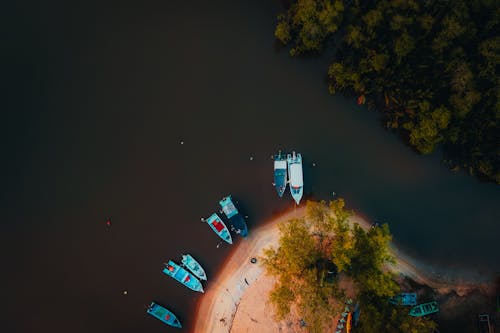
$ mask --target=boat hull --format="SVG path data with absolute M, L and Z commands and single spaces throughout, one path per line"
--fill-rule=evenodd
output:
M 419 317 L 438 312 L 439 310 L 437 302 L 433 301 L 434 302 L 424 303 L 416 306 L 411 309 L 409 313 L 410 315 L 415 317 Z
M 276 190 L 279 197 L 282 197 L 286 189 L 287 179 L 287 161 L 285 157 L 280 154 L 274 156 L 274 185 Z
M 182 256 L 182 264 L 184 264 L 186 268 L 188 268 L 191 272 L 192 273 L 201 280 L 207 280 L 207 277 L 205 272 L 201 265 L 190 255 L 188 254 Z
M 299 204 L 302 198 L 303 194 L 303 182 L 302 161 L 301 154 L 293 152 L 293 154 L 288 154 L 287 157 L 288 172 L 290 180 L 290 191 L 293 198 L 297 205 Z
M 228 228 L 227 227 L 219 216 L 215 213 L 214 213 L 207 219 L 206 220 L 207 223 L 211 228 L 219 237 L 225 241 L 230 244 L 232 244 L 232 238 Z
M 163 270 L 163 273 L 173 278 L 187 287 L 194 291 L 200 292 L 204 292 L 201 282 L 191 273 L 174 262 L 170 260 L 166 266 Z
M 178 328 L 182 328 L 182 326 L 180 322 L 176 316 L 172 312 L 160 305 L 154 302 L 152 302 L 149 306 L 147 310 L 147 313 L 158 319 L 168 325 L 174 327 Z
M 239 235 L 243 237 L 248 237 L 248 229 L 246 223 L 244 219 L 238 211 L 231 199 L 231 195 L 229 195 L 220 200 L 219 203 L 223 212 L 228 219 L 231 224 Z

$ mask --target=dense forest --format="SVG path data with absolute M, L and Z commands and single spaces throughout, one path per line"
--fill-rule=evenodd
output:
M 374 1 L 346 0 L 291 0 L 288 4 L 285 12 L 279 15 L 275 33 L 276 38 L 290 47 L 291 56 L 314 52 L 318 52 L 328 47 L 335 51 L 328 72 L 330 93 L 340 92 L 356 98 L 358 103 L 381 112 L 383 122 L 388 129 L 396 131 L 418 152 L 427 154 L 439 147 L 443 148 L 444 159 L 452 170 L 464 169 L 478 177 L 500 183 L 500 129 L 498 123 L 500 116 L 500 34 L 500 1 L 490 0 L 378 0 Z
M 270 294 L 270 301 L 274 305 L 278 319 L 284 319 L 293 309 L 306 323 L 305 330 L 309 332 L 324 332 L 331 326 L 335 316 L 339 315 L 350 300 L 359 305 L 362 315 L 355 331 L 359 333 L 383 332 L 388 333 L 428 333 L 436 329 L 437 323 L 427 318 L 410 317 L 408 307 L 390 304 L 388 299 L 400 291 L 399 285 L 395 282 L 393 274 L 385 269 L 385 265 L 393 261 L 388 248 L 391 237 L 388 226 L 384 225 L 365 231 L 357 224 L 351 226 L 348 220 L 353 213 L 346 209 L 342 198 L 331 202 L 307 202 L 305 218 L 295 219 L 281 224 L 279 247 L 266 249 L 262 259 L 267 273 L 276 277 L 277 282 Z M 339 281 L 351 281 L 346 285 L 353 285 L 349 296 Z

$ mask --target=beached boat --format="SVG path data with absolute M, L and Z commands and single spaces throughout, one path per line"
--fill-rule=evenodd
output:
M 301 199 L 303 195 L 303 182 L 302 161 L 301 154 L 293 152 L 292 154 L 288 154 L 287 157 L 288 170 L 290 181 L 290 188 L 291 194 L 297 205 L 299 204 Z
M 230 222 L 234 228 L 237 234 L 239 234 L 243 237 L 246 237 L 248 234 L 248 229 L 245 221 L 243 217 L 238 211 L 233 203 L 231 199 L 231 195 L 229 195 L 220 200 L 219 203 L 223 212 Z
M 187 268 L 196 276 L 200 279 L 203 280 L 207 280 L 207 277 L 205 272 L 201 265 L 189 254 L 187 254 L 182 256 L 182 264 Z
M 420 304 L 412 308 L 409 313 L 411 316 L 418 317 L 438 312 L 439 310 L 437 302 L 434 301 L 426 303 Z
M 149 306 L 147 310 L 147 313 L 151 315 L 160 320 L 166 324 L 173 327 L 180 328 L 182 327 L 180 322 L 178 319 L 172 312 L 158 304 L 154 302 L 152 302 Z
M 417 297 L 416 293 L 402 293 L 390 298 L 389 301 L 391 304 L 398 305 L 411 306 L 415 306 L 417 302 Z
M 286 157 L 279 152 L 277 155 L 274 155 L 274 186 L 280 198 L 283 194 L 286 188 L 287 180 L 287 161 Z
M 168 264 L 165 264 L 166 267 L 163 269 L 163 273 L 167 274 L 184 285 L 193 290 L 199 292 L 204 292 L 201 282 L 192 274 L 185 269 L 178 265 L 173 261 L 169 260 Z
M 228 229 L 220 217 L 215 213 L 205 220 L 215 233 L 221 238 L 225 241 L 230 244 L 232 244 L 232 238 L 230 233 Z

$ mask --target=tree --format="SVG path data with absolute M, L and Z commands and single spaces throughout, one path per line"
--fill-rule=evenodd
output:
M 290 51 L 291 55 L 297 55 L 304 52 L 320 50 L 325 39 L 337 30 L 342 20 L 342 16 L 344 9 L 343 2 L 338 0 L 334 1 L 324 0 L 299 0 L 292 4 L 287 12 L 278 16 L 278 23 L 275 31 L 275 35 L 282 43 L 286 44 L 291 43 L 292 47 Z
M 277 282 L 270 295 L 270 300 L 275 307 L 277 319 L 283 319 L 293 306 L 307 323 L 307 331 L 312 332 L 323 332 L 331 323 L 334 317 L 342 311 L 346 298 L 343 290 L 339 288 L 337 280 L 326 279 L 327 272 L 320 262 L 333 262 L 337 268 L 338 274 L 347 274 L 358 285 L 359 299 L 363 307 L 363 318 L 368 322 L 381 318 L 386 321 L 391 321 L 391 313 L 397 313 L 397 323 L 405 327 L 412 327 L 416 325 L 411 319 L 403 318 L 402 312 L 395 312 L 390 309 L 382 307 L 378 312 L 374 310 L 370 312 L 370 305 L 379 303 L 388 306 L 387 297 L 395 294 L 399 289 L 391 274 L 384 269 L 385 265 L 393 261 L 388 249 L 391 236 L 387 225 L 365 231 L 356 223 L 352 229 L 348 221 L 353 212 L 346 209 L 344 199 L 339 199 L 328 203 L 307 201 L 306 219 L 294 219 L 279 225 L 281 235 L 278 248 L 266 249 L 262 259 L 266 272 L 276 277 Z M 378 324 L 377 328 L 390 329 L 386 332 L 395 332 L 395 324 Z M 414 332 L 425 332 L 418 330 Z
M 463 167 L 473 174 L 481 175 L 500 184 L 500 154 L 497 146 L 491 143 L 498 141 L 494 134 L 499 132 L 500 94 L 498 69 L 500 65 L 500 1 L 476 1 L 456 0 L 451 7 L 448 0 L 425 1 L 403 0 L 351 1 L 345 9 L 341 1 L 294 0 L 285 14 L 279 16 L 275 34 L 282 42 L 290 45 L 292 55 L 320 51 L 325 44 L 339 41 L 328 70 L 329 83 L 328 88 L 331 93 L 341 92 L 356 98 L 381 112 L 387 127 L 400 132 L 415 149 L 422 153 L 430 153 L 442 144 L 443 151 L 452 168 Z M 428 103 L 428 108 L 424 110 L 419 106 L 423 103 Z

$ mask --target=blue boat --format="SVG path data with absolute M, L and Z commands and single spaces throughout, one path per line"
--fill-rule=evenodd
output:
M 233 203 L 231 199 L 231 195 L 229 195 L 220 200 L 219 203 L 223 212 L 229 220 L 232 225 L 236 231 L 236 233 L 242 235 L 240 236 L 245 237 L 248 235 L 248 231 L 246 223 L 244 219 L 238 211 Z
M 189 254 L 184 254 L 186 255 L 182 255 L 182 259 L 181 263 L 187 268 L 196 276 L 201 280 L 207 280 L 207 277 L 205 272 L 202 266 Z
M 416 293 L 402 293 L 390 298 L 389 301 L 391 304 L 398 305 L 411 306 L 415 306 L 417 303 L 417 297 Z
M 424 316 L 430 314 L 439 312 L 439 308 L 437 302 L 435 301 L 431 301 L 433 302 L 423 303 L 425 304 L 420 304 L 410 309 L 410 313 L 409 311 L 410 316 L 419 317 Z
M 198 292 L 204 292 L 201 282 L 192 274 L 185 269 L 178 265 L 173 261 L 169 260 L 168 264 L 164 265 L 166 266 L 163 270 L 163 272 L 186 286 L 191 289 Z
M 230 244 L 232 244 L 232 238 L 230 233 L 228 229 L 220 217 L 215 213 L 205 220 L 215 233 L 221 238 L 225 241 Z
M 290 179 L 290 188 L 291 194 L 297 205 L 299 204 L 301 199 L 303 195 L 303 183 L 302 160 L 300 152 L 296 154 L 294 150 L 293 154 L 288 154 L 287 157 L 288 171 Z
M 147 310 L 147 313 L 151 315 L 160 320 L 166 324 L 173 327 L 180 328 L 182 327 L 180 322 L 177 318 L 172 312 L 158 304 L 154 302 L 152 302 L 149 306 Z
M 287 161 L 286 157 L 279 152 L 278 154 L 274 156 L 274 186 L 280 198 L 283 194 L 286 188 L 287 180 Z

